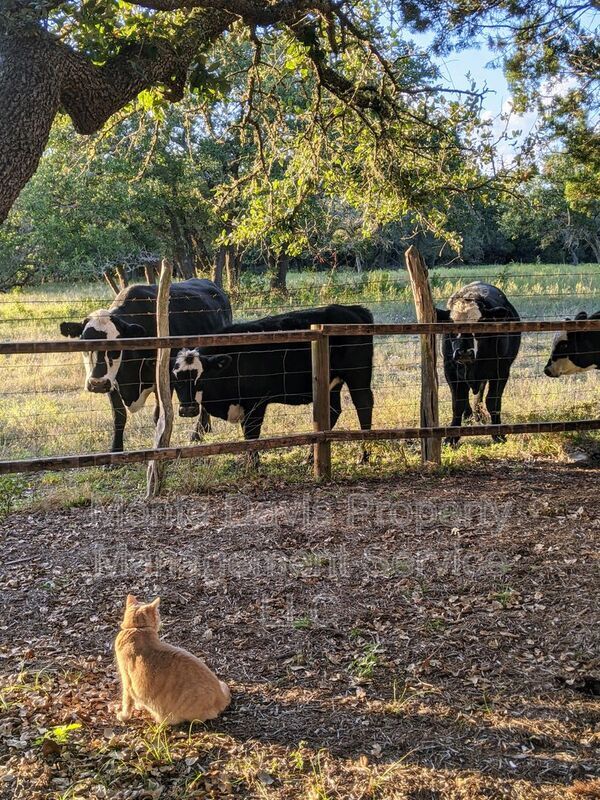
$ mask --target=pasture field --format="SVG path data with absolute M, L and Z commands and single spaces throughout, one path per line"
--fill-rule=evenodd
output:
M 0 455 L 2 459 L 100 451 L 108 448 L 112 423 L 108 398 L 83 391 L 83 368 L 78 353 L 1 357 Z M 430 271 L 435 300 L 441 306 L 454 290 L 474 279 L 483 279 L 503 288 L 524 319 L 564 318 L 583 310 L 590 312 L 600 309 L 600 265 L 587 264 L 575 267 L 562 265 L 517 264 L 501 266 L 441 268 Z M 267 292 L 263 278 L 247 275 L 233 298 L 235 318 L 251 318 L 285 309 L 335 302 L 362 303 L 372 309 L 376 321 L 407 321 L 415 318 L 406 272 L 377 271 L 362 273 L 291 273 L 288 297 Z M 552 381 L 541 373 L 550 351 L 552 334 L 525 334 L 504 398 L 503 418 L 505 422 L 584 418 L 598 415 L 600 384 L 596 372 Z M 60 338 L 58 327 L 61 320 L 82 320 L 89 311 L 110 304 L 111 292 L 103 283 L 84 285 L 53 285 L 28 290 L 0 297 L 0 336 L 3 340 Z M 417 337 L 379 337 L 375 349 L 375 427 L 414 426 L 419 422 L 419 349 Z M 114 478 L 100 469 L 40 476 L 6 478 L 2 481 L 4 504 L 17 507 L 52 498 L 59 504 L 88 503 L 92 493 L 110 493 Z M 542 458 L 560 459 L 574 442 L 595 448 L 595 434 L 512 437 L 505 445 L 492 445 L 487 439 L 464 440 L 458 451 L 445 448 L 443 459 L 446 470 L 470 463 L 506 458 L 527 460 Z M 392 475 L 418 465 L 418 443 L 373 443 L 371 465 L 356 467 L 357 445 L 334 445 L 334 469 L 339 478 Z M 207 463 L 185 463 L 169 467 L 169 488 L 190 492 L 240 479 L 234 457 L 219 457 Z M 299 449 L 263 454 L 262 475 L 294 481 L 306 479 L 305 453 Z M 311 430 L 311 407 L 271 406 L 263 429 L 264 435 Z M 151 399 L 144 410 L 128 420 L 124 444 L 131 449 L 151 445 L 153 432 Z M 120 487 L 135 494 L 141 490 L 145 472 L 143 466 L 120 468 Z M 224 441 L 241 437 L 238 427 L 216 420 L 212 440 Z M 440 369 L 440 419 L 445 423 L 450 421 L 450 393 Z M 344 390 L 344 409 L 338 425 L 349 428 L 358 426 L 352 405 Z M 191 421 L 177 418 L 173 441 L 182 444 L 189 440 Z

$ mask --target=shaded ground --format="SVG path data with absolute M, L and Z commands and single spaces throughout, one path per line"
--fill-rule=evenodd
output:
M 599 676 L 600 615 L 598 553 L 600 514 L 599 469 L 542 463 L 534 465 L 506 464 L 448 476 L 407 475 L 397 480 L 324 486 L 240 485 L 238 492 L 179 497 L 147 505 L 135 503 L 10 516 L 3 524 L 2 604 L 0 666 L 6 687 L 0 724 L 0 796 L 18 798 L 159 797 L 386 798 L 395 799 L 600 797 L 600 700 L 583 689 L 585 676 Z M 196 730 L 158 731 L 140 717 L 128 728 L 117 723 L 112 707 L 119 694 L 111 649 L 127 591 L 148 599 L 160 593 L 165 637 L 202 655 L 233 688 L 234 703 L 222 719 Z M 55 727 L 72 723 L 82 727 L 55 731 Z

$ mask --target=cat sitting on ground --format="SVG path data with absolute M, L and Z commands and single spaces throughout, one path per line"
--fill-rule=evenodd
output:
M 139 603 L 134 595 L 127 595 L 125 615 L 115 642 L 115 650 L 122 686 L 122 706 L 116 717 L 123 722 L 130 720 L 133 708 L 147 710 L 157 723 L 177 724 L 186 721 L 202 721 L 216 717 L 230 704 L 230 690 L 201 660 L 185 650 L 161 641 L 158 635 L 160 620 L 158 609 L 160 597 L 147 604 Z

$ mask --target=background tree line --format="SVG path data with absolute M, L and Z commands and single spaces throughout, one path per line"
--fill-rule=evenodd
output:
M 45 153 L 0 231 L 0 288 L 36 281 L 89 279 L 114 266 L 134 267 L 156 256 L 171 255 L 181 275 L 210 274 L 233 289 L 244 271 L 268 273 L 272 287 L 283 289 L 288 268 L 364 269 L 399 266 L 407 243 L 416 241 L 430 263 L 598 260 L 600 146 L 594 122 L 597 118 L 598 49 L 585 24 L 594 3 L 575 7 L 561 0 L 522 3 L 420 2 L 346 4 L 219 1 L 217 14 L 209 1 L 150 0 L 140 4 L 102 0 L 82 4 L 17 0 L 0 17 L 0 57 L 4 57 L 0 96 L 6 111 L 0 125 L 0 173 L 6 173 L 4 207 L 9 209 L 39 151 Z M 434 56 L 459 51 L 483 31 L 502 57 L 517 111 L 537 109 L 540 121 L 537 141 L 521 141 L 514 161 L 501 162 L 511 137 L 482 116 L 483 91 L 444 87 Z M 415 46 L 409 34 L 426 30 L 433 36 L 430 54 Z M 545 86 L 555 81 L 570 87 L 548 98 Z M 20 60 L 27 55 L 30 76 L 22 86 Z M 47 142 L 40 121 L 43 112 L 46 126 L 55 120 Z M 8 146 L 20 133 L 17 159 Z M 57 75 L 62 83 L 47 96 Z M 25 110 L 28 92 L 36 97 Z

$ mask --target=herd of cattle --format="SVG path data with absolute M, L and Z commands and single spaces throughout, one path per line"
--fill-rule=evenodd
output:
M 210 430 L 210 415 L 241 425 L 245 439 L 258 439 L 268 404 L 302 405 L 312 402 L 312 380 L 310 342 L 282 343 L 201 347 L 172 352 L 172 387 L 179 400 L 179 415 L 199 418 L 198 429 Z M 483 398 L 487 386 L 485 404 L 492 424 L 500 424 L 502 396 L 520 346 L 521 333 L 464 333 L 443 335 L 444 372 L 452 393 L 452 426 L 460 426 L 463 420 L 483 417 Z M 322 308 L 293 311 L 248 322 L 232 323 L 232 309 L 226 293 L 209 280 L 191 279 L 171 286 L 169 318 L 171 336 L 190 336 L 202 334 L 302 330 L 313 324 L 372 324 L 373 316 L 367 308 L 354 305 L 332 305 Z M 84 354 L 87 391 L 109 394 L 114 422 L 112 452 L 122 451 L 127 413 L 139 411 L 155 388 L 156 350 L 108 350 Z M 371 429 L 373 405 L 372 387 L 373 337 L 368 335 L 330 336 L 330 388 L 331 424 L 333 428 L 341 412 L 341 388 L 347 385 L 362 431 Z M 109 308 L 92 312 L 82 323 L 61 322 L 62 335 L 87 340 L 156 337 L 156 285 L 134 285 L 122 291 Z M 437 309 L 438 321 L 466 322 L 520 320 L 518 313 L 499 288 L 475 281 L 455 292 L 447 302 L 447 310 Z M 600 332 L 557 333 L 544 374 L 553 377 L 600 368 Z M 469 403 L 469 391 L 475 395 L 474 409 Z M 588 318 L 583 311 L 575 319 Z M 589 318 L 600 318 L 600 311 Z

